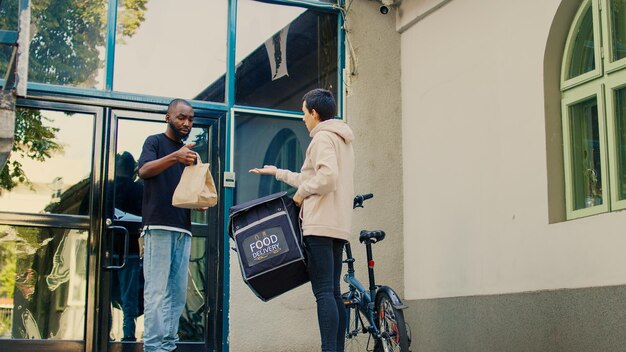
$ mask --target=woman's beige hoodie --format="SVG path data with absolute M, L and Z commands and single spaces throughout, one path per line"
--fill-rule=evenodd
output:
M 337 238 L 347 240 L 351 229 L 352 210 L 354 194 L 353 176 L 354 168 L 354 154 L 352 144 L 354 134 L 348 125 L 341 120 L 331 119 L 319 123 L 310 133 L 312 140 L 306 152 L 306 157 L 300 173 L 282 169 L 277 170 L 276 179 L 298 188 L 297 193 L 304 199 L 301 206 L 301 211 L 303 235 L 313 235 Z

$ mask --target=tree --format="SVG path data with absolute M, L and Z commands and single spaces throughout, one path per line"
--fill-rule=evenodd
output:
M 104 49 L 106 41 L 107 0 L 31 0 L 31 39 L 29 58 L 29 81 L 34 82 L 93 88 L 97 86 L 98 72 L 104 65 Z M 18 110 L 16 117 L 16 138 L 13 151 L 32 159 L 43 161 L 54 153 L 62 150 L 55 141 L 57 129 L 45 125 L 46 118 L 37 110 Z M 148 0 L 121 0 L 118 11 L 119 19 L 117 27 L 118 41 L 134 35 L 145 20 L 144 14 Z M 28 183 L 28 178 L 23 171 L 21 163 L 12 158 L 0 173 L 0 189 L 11 189 L 20 183 Z M 18 17 L 18 1 L 0 1 L 0 29 L 16 30 Z M 12 52 L 6 48 L 0 48 L 0 73 L 5 73 Z

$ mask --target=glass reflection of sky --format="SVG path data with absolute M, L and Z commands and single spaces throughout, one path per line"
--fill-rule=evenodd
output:
M 149 95 L 190 98 L 194 97 L 205 88 L 221 77 L 226 72 L 227 32 L 227 17 L 228 1 L 224 0 L 203 1 L 199 0 L 163 0 L 148 2 L 145 19 L 134 36 L 116 44 L 114 79 L 114 90 Z M 260 46 L 269 38 L 306 10 L 296 7 L 264 4 L 248 0 L 239 0 L 238 5 L 238 19 L 236 62 L 240 61 Z

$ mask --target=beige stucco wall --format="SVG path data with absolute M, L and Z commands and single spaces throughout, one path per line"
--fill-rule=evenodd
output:
M 551 289 L 614 285 L 626 283 L 626 257 L 623 253 L 626 243 L 623 228 L 626 214 L 620 211 L 571 221 L 549 223 L 547 150 L 556 148 L 546 144 L 546 108 L 561 103 L 544 99 L 544 75 L 552 76 L 558 67 L 543 66 L 546 46 L 559 43 L 548 43 L 550 30 L 561 0 L 516 1 L 512 0 L 453 0 L 402 33 L 402 127 L 404 182 L 405 271 L 405 296 L 411 299 L 505 293 Z
M 353 243 L 359 277 L 365 282 L 366 265 L 364 259 L 364 249 L 357 241 L 358 229 L 385 229 L 388 238 L 374 247 L 378 281 L 396 287 L 401 294 L 403 283 L 402 196 L 400 81 L 400 36 L 395 29 L 395 16 L 391 13 L 385 16 L 379 14 L 377 2 L 371 1 L 354 1 L 348 13 L 346 26 L 349 30 L 349 38 L 355 51 L 356 75 L 347 74 L 347 93 L 345 101 L 345 117 L 357 136 L 354 145 L 357 162 L 356 168 L 355 189 L 357 193 L 374 193 L 374 198 L 366 203 L 366 208 L 357 210 L 354 219 Z M 309 284 L 305 285 L 265 303 L 259 300 L 242 281 L 236 255 L 231 252 L 230 271 L 230 350 L 237 352 L 319 351 L 319 337 L 315 301 Z

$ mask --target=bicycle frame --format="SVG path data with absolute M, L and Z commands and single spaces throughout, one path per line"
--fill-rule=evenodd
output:
M 374 270 L 374 262 L 372 258 L 372 254 L 371 243 L 366 242 L 369 283 L 369 290 L 367 290 L 361 282 L 355 277 L 354 260 L 349 242 L 345 244 L 346 258 L 344 262 L 348 265 L 348 270 L 344 277 L 344 281 L 349 284 L 349 288 L 348 299 L 357 306 L 358 310 L 365 316 L 369 324 L 368 331 L 376 337 L 380 337 L 380 332 L 375 323 L 375 313 L 374 309 L 376 294 L 378 288 L 375 283 Z M 346 317 L 348 322 L 350 311 L 346 311 Z M 347 332 L 350 333 L 350 326 L 346 325 Z M 355 294 L 356 290 L 360 293 L 360 298 Z

